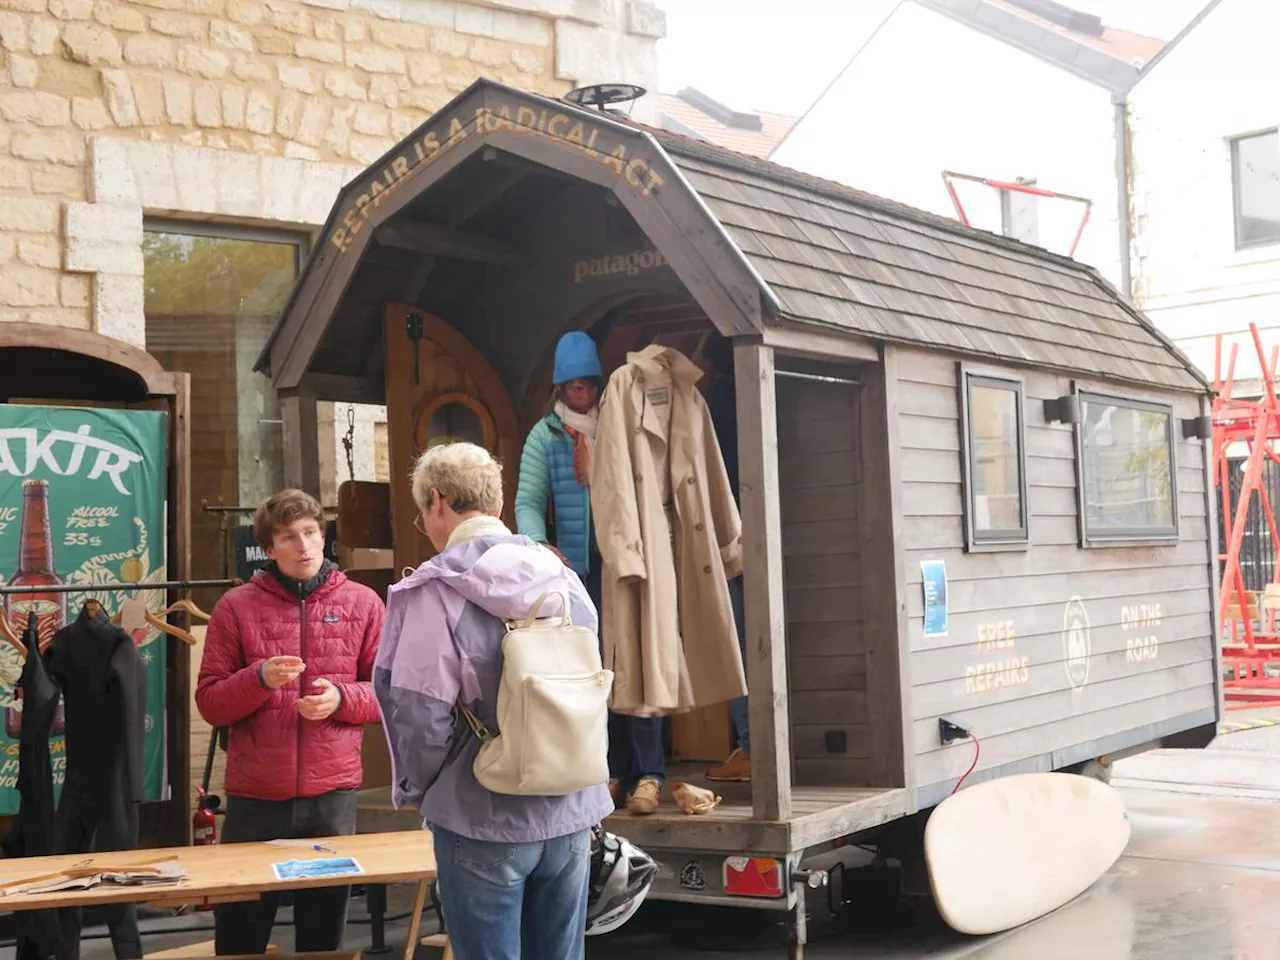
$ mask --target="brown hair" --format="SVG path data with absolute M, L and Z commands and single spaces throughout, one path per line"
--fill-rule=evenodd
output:
M 272 546 L 274 533 L 279 527 L 286 526 L 299 519 L 308 518 L 313 519 L 324 529 L 324 516 L 322 507 L 316 499 L 304 491 L 296 489 L 286 489 L 273 495 L 263 502 L 255 512 L 253 518 L 253 527 L 255 538 L 264 549 Z

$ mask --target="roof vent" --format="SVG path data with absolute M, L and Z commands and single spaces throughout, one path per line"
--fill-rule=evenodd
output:
M 610 108 L 611 104 L 626 103 L 632 104 L 647 93 L 646 89 L 637 85 L 620 83 L 603 83 L 574 89 L 565 94 L 563 99 L 580 107 L 596 107 L 599 111 L 627 117 L 631 110 L 630 106 L 626 111 Z
M 1101 37 L 1104 32 L 1104 26 L 1100 17 L 1073 9 L 1055 0 L 1007 0 L 1013 5 L 1043 19 L 1077 33 L 1094 37 Z
M 680 99 L 721 123 L 732 128 L 759 132 L 763 130 L 763 121 L 759 114 L 736 111 L 694 88 L 685 88 L 676 95 Z

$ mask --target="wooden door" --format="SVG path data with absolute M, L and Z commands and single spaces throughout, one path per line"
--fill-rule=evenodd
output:
M 418 512 L 412 496 L 410 478 L 415 458 L 432 444 L 464 439 L 485 446 L 503 462 L 504 501 L 503 520 L 514 529 L 513 511 L 521 445 L 516 414 L 508 394 L 495 370 L 471 342 L 442 320 L 416 308 L 391 303 L 384 310 L 384 340 L 391 506 L 396 573 L 417 565 L 435 553 L 426 537 L 419 535 L 412 524 Z

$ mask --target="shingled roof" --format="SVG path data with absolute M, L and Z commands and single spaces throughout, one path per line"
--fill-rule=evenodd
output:
M 794 320 L 842 327 L 885 341 L 917 344 L 1062 370 L 1089 371 L 1127 382 L 1201 391 L 1209 386 L 1193 364 L 1091 268 L 1050 252 L 774 164 L 658 130 L 651 131 L 782 304 L 783 314 Z
M 1203 392 L 1210 387 L 1192 364 L 1091 268 L 1051 252 L 710 144 L 480 79 L 382 159 L 342 188 L 327 223 L 257 364 L 285 388 L 295 387 L 306 370 L 350 376 L 364 367 L 377 337 L 375 305 L 409 263 L 375 238 L 398 216 L 415 229 L 432 230 L 431 188 L 452 170 L 482 171 L 467 159 L 504 149 L 530 172 L 497 183 L 504 203 L 526 206 L 550 187 L 541 170 L 554 179 L 588 179 L 619 192 L 637 224 L 681 264 L 686 285 L 698 284 L 736 335 L 758 330 L 779 314 L 784 321 L 841 329 L 873 340 L 912 345 L 1137 385 Z M 510 209 L 478 233 L 479 242 L 496 242 L 513 217 Z M 484 276 L 452 270 L 468 284 Z M 381 250 L 366 260 L 371 243 Z

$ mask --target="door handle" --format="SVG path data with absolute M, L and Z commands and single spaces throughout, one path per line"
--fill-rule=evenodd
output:
M 406 322 L 406 332 L 413 345 L 413 367 L 414 385 L 420 385 L 420 354 L 419 343 L 423 335 L 423 317 L 414 311 L 407 315 Z

